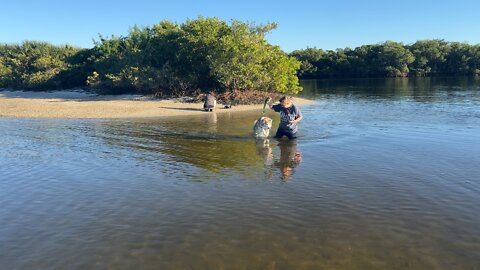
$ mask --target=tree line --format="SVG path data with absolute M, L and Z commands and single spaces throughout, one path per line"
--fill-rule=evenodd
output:
M 131 28 L 127 36 L 98 37 L 91 49 L 76 48 L 68 45 L 56 46 L 43 42 L 27 41 L 20 44 L 0 44 L 0 87 L 19 89 L 56 89 L 88 86 L 106 93 L 114 93 L 133 92 L 163 96 L 178 96 L 200 91 L 212 91 L 223 92 L 235 90 L 245 91 L 252 90 L 298 93 L 301 89 L 297 75 L 301 63 L 276 46 L 269 44 L 265 38 L 266 34 L 278 26 L 274 23 L 259 25 L 233 20 L 228 22 L 215 18 L 200 18 L 179 24 L 166 20 L 152 26 Z
M 451 76 L 463 75 L 470 76 L 480 76 L 480 44 L 472 45 L 467 43 L 453 42 L 437 39 L 432 40 L 420 40 L 410 45 L 397 42 L 389 41 L 379 44 L 359 46 L 353 49 L 349 48 L 325 51 L 317 48 L 310 48 L 294 51 L 289 54 L 301 62 L 301 67 L 298 74 L 301 78 L 350 77 L 381 77 L 434 76 L 446 75 Z
M 266 41 L 265 35 L 277 27 L 275 23 L 260 25 L 233 20 L 228 22 L 215 18 L 199 18 L 179 24 L 166 20 L 152 26 L 131 28 L 126 36 L 99 36 L 92 48 L 77 48 L 69 45 L 57 46 L 45 42 L 27 41 L 20 44 L 0 44 L 0 88 L 43 90 L 48 89 L 65 89 L 79 87 L 91 87 L 101 92 L 114 94 L 130 92 L 163 96 L 179 96 L 208 91 L 222 92 L 255 90 L 297 94 L 301 89 L 298 78 L 428 76 L 449 75 L 480 75 L 480 44 L 475 45 L 441 40 L 421 40 L 409 45 L 390 41 L 379 44 L 333 50 L 310 48 L 294 51 L 288 54 Z

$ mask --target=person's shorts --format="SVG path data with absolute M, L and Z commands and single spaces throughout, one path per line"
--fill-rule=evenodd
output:
M 278 128 L 276 133 L 275 138 L 279 139 L 283 137 L 283 136 L 287 136 L 290 140 L 292 139 L 296 139 L 297 137 L 297 132 L 293 132 L 289 130 L 281 129 L 283 128 Z
M 204 110 L 209 111 L 209 110 L 213 110 L 214 108 L 214 106 L 212 105 L 204 105 Z

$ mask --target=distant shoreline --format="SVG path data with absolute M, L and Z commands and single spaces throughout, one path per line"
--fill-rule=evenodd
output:
M 0 117 L 35 118 L 95 118 L 100 119 L 162 117 L 199 115 L 207 113 L 202 110 L 203 103 L 189 103 L 180 98 L 176 99 L 167 99 L 157 100 L 146 96 L 138 95 L 99 95 L 83 90 L 66 90 L 46 92 L 0 90 Z M 226 109 L 220 104 L 215 111 L 216 113 L 239 112 L 244 111 L 261 110 L 264 104 L 234 106 L 230 109 Z M 294 97 L 294 104 L 307 105 L 314 102 L 303 98 Z

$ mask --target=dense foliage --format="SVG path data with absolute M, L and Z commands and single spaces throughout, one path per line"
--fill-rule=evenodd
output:
M 480 75 L 480 44 L 475 45 L 441 40 L 421 40 L 409 45 L 390 41 L 380 44 L 362 46 L 352 49 L 325 50 L 314 48 L 294 51 L 288 55 L 279 48 L 268 43 L 265 39 L 266 34 L 276 28 L 276 24 L 257 25 L 236 21 L 226 22 L 216 18 L 200 18 L 179 24 L 168 21 L 163 21 L 150 27 L 133 27 L 125 37 L 99 37 L 92 49 L 83 49 L 70 46 L 56 46 L 43 42 L 26 41 L 21 44 L 0 44 L 0 87 L 22 89 L 57 89 L 89 86 L 105 93 L 135 92 L 163 96 L 179 96 L 208 91 L 238 94 L 247 90 L 274 91 L 281 93 L 298 93 L 301 89 L 297 78 L 350 77 L 465 75 Z
M 456 42 L 447 42 L 443 40 L 421 40 L 409 45 L 390 41 L 380 44 L 360 46 L 354 49 L 349 48 L 325 51 L 321 49 L 311 48 L 295 51 L 290 54 L 302 62 L 298 75 L 303 78 L 342 77 L 373 77 L 386 76 L 390 77 L 409 76 L 465 75 L 470 76 L 480 76 L 480 44 L 474 45 Z
M 298 82 L 297 72 L 300 67 L 299 61 L 283 52 L 278 46 L 270 45 L 264 38 L 266 33 L 275 28 L 277 24 L 255 25 L 237 21 L 226 22 L 216 18 L 200 18 L 180 24 L 164 21 L 149 27 L 133 27 L 125 38 L 114 36 L 107 38 L 100 36 L 93 49 L 79 49 L 68 46 L 55 46 L 39 42 L 25 42 L 20 45 L 0 45 L 0 87 L 32 89 L 58 88 L 90 86 L 106 93 L 136 92 L 163 95 L 183 95 L 195 92 L 213 90 L 218 92 L 252 90 L 298 93 L 301 89 Z
M 75 56 L 81 50 L 68 46 L 54 46 L 50 44 L 42 42 L 33 42 L 27 41 L 20 45 L 0 45 L 0 87 L 37 89 L 38 88 L 59 88 L 63 87 L 62 80 L 68 80 L 68 78 L 61 76 L 62 72 L 70 69 L 74 66 L 70 63 L 69 59 Z

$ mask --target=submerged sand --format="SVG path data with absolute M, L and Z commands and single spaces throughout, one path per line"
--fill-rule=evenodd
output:
M 136 95 L 121 95 L 117 96 L 105 95 L 100 95 L 82 90 L 71 90 L 48 92 L 16 91 L 5 90 L 0 92 L 0 117 L 56 118 L 128 118 L 151 117 L 192 115 L 205 113 L 202 109 L 203 103 L 188 103 L 181 99 L 172 99 L 156 100 L 146 96 Z M 215 111 L 218 113 L 257 110 L 262 110 L 263 104 L 256 105 L 240 105 L 225 110 L 221 104 Z M 294 98 L 294 104 L 305 105 L 313 102 L 302 98 Z

